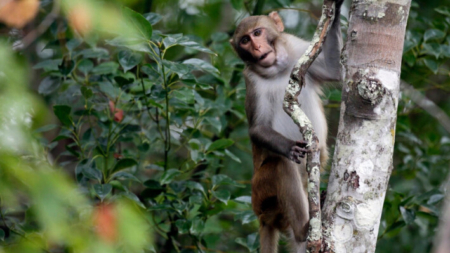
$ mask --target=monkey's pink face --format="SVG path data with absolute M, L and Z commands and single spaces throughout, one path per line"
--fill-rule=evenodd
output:
M 251 54 L 253 58 L 256 63 L 263 67 L 270 67 L 275 63 L 276 59 L 276 52 L 273 47 L 267 40 L 266 28 L 257 28 L 250 31 L 242 37 L 239 42 L 239 46 Z

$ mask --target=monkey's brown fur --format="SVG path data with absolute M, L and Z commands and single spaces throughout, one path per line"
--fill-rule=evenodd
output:
M 308 200 L 306 190 L 306 176 L 304 155 L 307 151 L 298 128 L 290 117 L 283 111 L 282 106 L 285 91 L 292 68 L 308 46 L 308 42 L 284 32 L 284 26 L 281 19 L 277 13 L 272 13 L 268 16 L 255 16 L 244 19 L 237 28 L 233 37 L 230 42 L 240 57 L 246 64 L 244 75 L 247 89 L 246 100 L 246 111 L 249 124 L 249 133 L 252 143 L 254 174 L 252 180 L 252 207 L 260 222 L 260 235 L 261 253 L 277 253 L 278 233 L 283 232 L 290 237 L 291 253 L 304 253 L 309 220 Z M 310 68 L 306 76 L 306 84 L 298 98 L 302 109 L 311 121 L 319 140 L 319 148 L 321 152 L 321 165 L 325 165 L 328 159 L 328 153 L 326 145 L 327 125 L 320 97 L 321 93 L 320 84 L 324 81 L 331 81 L 340 80 L 339 50 L 341 37 L 339 27 L 339 21 L 335 21 L 330 32 L 321 54 Z

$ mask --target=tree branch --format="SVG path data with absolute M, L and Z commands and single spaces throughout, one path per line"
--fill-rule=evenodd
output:
M 323 43 L 334 19 L 335 7 L 335 2 L 331 0 L 324 0 L 322 15 L 315 33 L 309 47 L 294 67 L 291 74 L 288 87 L 286 89 L 283 108 L 299 127 L 305 141 L 312 152 L 307 158 L 308 188 L 309 213 L 310 217 L 309 228 L 307 240 L 307 252 L 319 252 L 322 247 L 322 231 L 320 205 L 320 151 L 318 148 L 319 141 L 309 119 L 301 109 L 297 98 L 301 92 L 302 87 L 305 85 L 305 76 L 308 69 L 321 51 Z
M 436 104 L 414 88 L 413 86 L 401 80 L 400 86 L 401 84 L 401 91 L 408 97 L 417 105 L 428 113 L 438 121 L 449 134 L 450 132 L 450 117 L 440 108 Z

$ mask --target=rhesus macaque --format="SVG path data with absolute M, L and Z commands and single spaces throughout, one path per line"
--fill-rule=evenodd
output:
M 293 253 L 305 252 L 309 218 L 309 210 L 306 189 L 307 174 L 305 168 L 305 162 L 301 162 L 308 151 L 298 127 L 282 108 L 284 96 L 290 74 L 295 64 L 308 47 L 309 42 L 283 32 L 285 28 L 280 17 L 275 11 L 266 16 L 253 16 L 245 18 L 238 26 L 230 42 L 239 56 L 247 64 L 244 73 L 247 91 L 246 98 L 246 111 L 249 124 L 249 133 L 252 143 L 254 171 L 252 182 L 252 207 L 260 222 L 260 253 L 277 253 L 278 236 L 280 232 L 288 235 Z M 340 51 L 342 43 L 340 28 L 340 6 L 344 0 L 336 0 L 336 17 L 329 32 L 321 53 L 311 66 L 306 75 L 306 84 L 298 98 L 301 107 L 311 121 L 319 140 L 322 167 L 326 164 L 328 157 L 326 142 L 327 134 L 327 124 L 320 96 L 322 92 L 319 85 L 325 81 L 341 81 Z

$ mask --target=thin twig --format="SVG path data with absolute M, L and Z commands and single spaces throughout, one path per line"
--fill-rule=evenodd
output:
M 450 133 L 450 117 L 440 108 L 432 101 L 420 92 L 416 90 L 413 86 L 401 80 L 401 91 L 408 97 L 416 104 L 428 113 L 437 120 L 448 133 Z
M 25 49 L 26 48 L 30 45 L 40 36 L 46 31 L 55 20 L 57 18 L 60 11 L 60 1 L 58 0 L 54 0 L 53 2 L 53 6 L 51 11 L 39 25 L 38 27 L 27 34 L 22 40 L 22 44 L 23 44 L 21 49 Z

